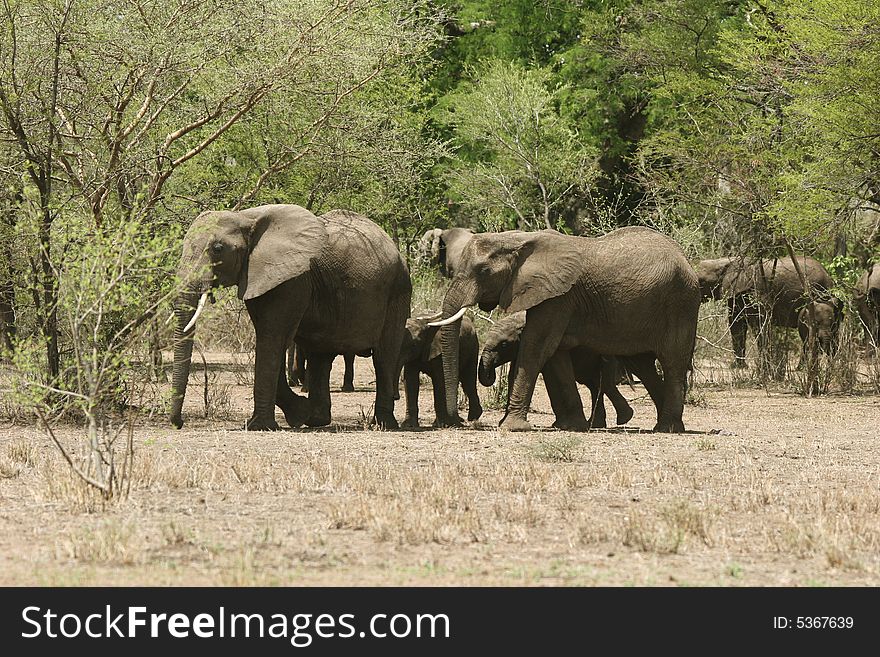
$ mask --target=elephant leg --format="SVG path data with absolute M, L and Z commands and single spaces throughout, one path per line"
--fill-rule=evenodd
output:
M 435 413 L 434 427 L 440 427 L 453 426 L 454 424 L 450 419 L 446 411 L 445 390 L 445 379 L 443 371 L 442 359 L 436 358 L 429 362 L 428 367 L 428 373 L 431 379 L 432 385 L 432 391 Z
M 376 393 L 374 407 L 374 420 L 377 425 L 386 429 L 397 429 L 399 425 L 394 416 L 394 399 L 398 386 L 397 377 L 399 373 L 398 361 L 405 331 L 406 319 L 409 315 L 410 293 L 403 294 L 390 302 L 381 336 L 373 351 L 373 360 L 376 378 Z
M 622 425 L 627 423 L 633 416 L 633 409 L 617 388 L 617 364 L 615 358 L 603 358 L 600 374 L 599 389 L 601 393 L 608 397 L 616 411 L 616 421 L 617 425 Z
M 607 419 L 604 404 L 604 396 L 598 382 L 592 382 L 586 386 L 590 393 L 591 399 L 590 416 L 588 420 L 590 428 L 607 428 Z
M 514 357 L 509 363 L 507 377 L 507 395 L 504 414 L 498 426 L 503 425 L 503 424 L 509 414 L 511 395 L 513 389 L 516 376 L 516 365 L 517 361 Z M 551 404 L 552 406 L 552 399 Z
M 307 374 L 309 378 L 309 401 L 311 409 L 309 417 L 305 422 L 307 426 L 316 427 L 329 425 L 331 421 L 331 402 L 329 380 L 334 355 L 326 353 L 310 353 L 307 362 Z
M 621 358 L 627 366 L 640 380 L 654 403 L 657 415 L 658 421 L 660 420 L 665 399 L 665 393 L 664 382 L 658 373 L 655 364 L 655 355 L 652 353 L 645 353 Z
M 296 367 L 299 374 L 299 382 L 301 385 L 300 392 L 305 392 L 306 394 L 309 390 L 308 377 L 307 360 L 305 352 L 301 349 L 298 349 L 296 355 Z
M 404 365 L 405 398 L 406 404 L 406 415 L 402 426 L 415 428 L 419 426 L 419 389 L 420 391 L 419 368 L 415 363 Z
M 283 375 L 284 355 L 291 335 L 295 335 L 307 299 L 308 289 L 295 287 L 295 281 L 288 281 L 262 296 L 246 301 L 246 306 L 254 326 L 256 339 L 254 385 L 253 389 L 254 403 L 253 413 L 246 426 L 247 430 L 277 430 L 279 427 L 275 419 L 275 407 L 278 396 L 278 384 Z M 282 398 L 288 399 L 286 393 L 282 392 Z
M 552 426 L 560 429 L 576 431 L 583 431 L 590 428 L 590 424 L 584 416 L 583 404 L 577 389 L 570 352 L 566 351 L 558 351 L 547 360 L 542 370 L 545 386 L 556 418 Z
M 478 419 L 482 415 L 483 410 L 477 390 L 477 361 L 478 355 L 476 352 L 460 359 L 459 381 L 468 400 L 468 420 L 472 422 Z M 442 361 L 441 359 L 440 367 L 442 372 Z
M 344 377 L 344 381 L 341 390 L 343 392 L 354 392 L 354 387 L 353 383 L 354 375 L 354 365 L 355 353 L 347 353 L 343 355 L 345 364 Z
M 748 367 L 745 357 L 745 350 L 747 327 L 747 322 L 745 316 L 745 310 L 741 303 L 733 298 L 728 301 L 728 319 L 734 354 L 734 360 L 732 364 L 732 368 L 737 369 L 743 369 Z
M 296 428 L 305 423 L 309 416 L 310 407 L 307 399 L 294 393 L 289 385 L 283 369 L 280 369 L 278 383 L 276 393 L 276 404 L 282 411 L 288 424 L 292 428 Z
M 557 350 L 568 322 L 567 315 L 561 318 L 560 305 L 550 300 L 543 303 L 540 308 L 529 309 L 525 327 L 522 331 L 508 413 L 501 427 L 513 431 L 527 431 L 532 430 L 527 418 L 537 378 L 547 361 Z M 573 375 L 570 383 L 574 384 Z
M 687 382 L 687 364 L 683 365 L 675 360 L 661 358 L 660 362 L 663 369 L 663 403 L 658 421 L 654 428 L 655 432 L 674 433 L 681 433 L 685 431 L 683 419 L 684 400 Z

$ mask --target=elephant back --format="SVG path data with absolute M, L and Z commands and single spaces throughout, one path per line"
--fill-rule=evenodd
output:
M 350 289 L 358 289 L 378 286 L 383 287 L 393 283 L 399 287 L 409 284 L 408 271 L 404 260 L 390 236 L 377 224 L 365 216 L 349 210 L 335 209 L 320 216 L 326 227 L 328 236 L 327 246 L 319 259 L 319 268 L 325 273 L 331 273 L 339 277 L 339 284 Z

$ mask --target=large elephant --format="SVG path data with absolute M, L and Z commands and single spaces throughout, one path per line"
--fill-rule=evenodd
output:
M 473 236 L 463 250 L 459 268 L 445 296 L 442 308 L 441 332 L 448 415 L 456 418 L 457 390 L 449 376 L 458 369 L 458 321 L 467 306 L 478 304 L 485 312 L 499 306 L 511 313 L 527 310 L 527 319 L 522 332 L 507 415 L 500 426 L 509 430 L 530 430 L 527 415 L 537 377 L 549 361 L 559 370 L 564 399 L 573 399 L 577 394 L 571 360 L 564 352 L 581 345 L 601 354 L 631 357 L 628 361 L 635 374 L 643 381 L 657 408 L 658 416 L 655 431 L 684 432 L 683 412 L 686 378 L 693 356 L 700 299 L 698 278 L 676 242 L 656 231 L 642 227 L 626 227 L 597 238 L 568 236 L 556 231 L 486 233 Z M 584 417 L 572 428 L 586 429 L 589 425 Z M 655 359 L 660 361 L 664 377 L 657 375 Z
M 449 422 L 446 411 L 444 376 L 440 340 L 439 329 L 429 325 L 429 318 L 410 318 L 406 324 L 407 329 L 401 349 L 400 364 L 403 370 L 407 411 L 403 426 L 419 427 L 419 412 L 418 401 L 420 385 L 420 373 L 426 373 L 432 380 L 435 417 L 434 426 L 446 426 Z M 459 343 L 459 370 L 456 377 L 456 386 L 459 382 L 468 399 L 468 420 L 475 421 L 482 415 L 483 410 L 478 396 L 476 383 L 479 343 L 471 318 L 464 316 L 461 323 Z
M 451 278 L 455 275 L 463 248 L 474 234 L 470 229 L 455 227 L 456 228 L 442 229 L 438 228 L 427 230 L 419 240 L 419 253 L 421 258 L 432 265 L 438 267 L 444 276 Z
M 252 430 L 278 429 L 273 408 L 279 405 L 290 427 L 327 425 L 331 420 L 329 382 L 330 365 L 335 354 L 372 351 L 376 375 L 375 422 L 389 428 L 398 426 L 393 413 L 399 351 L 410 309 L 411 285 L 407 267 L 392 240 L 379 226 L 360 214 L 336 209 L 320 217 L 297 205 L 267 205 L 239 211 L 213 211 L 200 214 L 185 235 L 179 273 L 185 287 L 175 304 L 176 317 L 171 422 L 179 428 L 183 424 L 181 411 L 189 375 L 194 325 L 212 287 L 236 285 L 254 325 L 256 338 L 253 413 L 246 426 Z M 293 335 L 309 356 L 307 367 L 310 386 L 308 401 L 292 392 L 287 383 L 283 366 L 284 353 Z
M 607 422 L 603 397 L 608 397 L 617 412 L 617 425 L 626 424 L 633 416 L 632 407 L 616 388 L 617 370 L 616 359 L 603 357 L 587 348 L 577 347 L 568 351 L 576 381 L 587 386 L 591 394 L 591 411 L 588 423 L 591 428 L 606 428 Z M 497 368 L 506 363 L 512 363 L 508 373 L 508 396 L 512 390 L 521 333 L 526 323 L 526 311 L 521 311 L 498 320 L 487 336 L 480 356 L 478 372 L 480 383 L 487 387 L 495 384 Z M 552 357 L 541 371 L 556 419 L 553 426 L 563 428 L 578 420 L 583 408 L 581 398 L 560 399 L 557 394 L 566 390 L 564 384 L 557 380 L 556 372 L 552 368 Z
M 734 257 L 703 260 L 696 265 L 703 300 L 726 300 L 728 307 L 728 321 L 731 333 L 734 356 L 733 368 L 746 368 L 745 351 L 747 327 L 751 327 L 757 338 L 760 350 L 765 352 L 769 335 L 762 320 L 769 320 L 769 325 L 798 329 L 800 312 L 810 300 L 831 301 L 830 291 L 834 282 L 820 262 L 810 257 L 798 256 L 798 264 L 811 289 L 810 293 L 806 292 L 799 276 L 790 258 L 776 258 L 757 261 Z M 834 331 L 834 326 L 819 326 L 819 331 Z
M 862 274 L 857 284 L 854 302 L 862 322 L 869 345 L 880 346 L 880 263 L 872 263 Z

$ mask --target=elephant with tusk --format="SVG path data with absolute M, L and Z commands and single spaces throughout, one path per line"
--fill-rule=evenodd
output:
M 190 370 L 193 332 L 212 287 L 236 285 L 254 326 L 256 339 L 253 412 L 246 425 L 249 430 L 278 430 L 274 409 L 277 404 L 290 427 L 328 425 L 332 419 L 328 377 L 335 354 L 372 352 L 376 376 L 375 422 L 385 428 L 397 428 L 393 412 L 399 351 L 410 310 L 411 284 L 407 267 L 390 237 L 376 224 L 358 213 L 336 209 L 319 217 L 298 205 L 264 205 L 239 211 L 208 211 L 197 216 L 184 239 L 178 275 L 184 287 L 175 304 L 176 320 L 170 420 L 178 429 L 183 425 L 182 408 Z M 286 350 L 293 336 L 309 355 L 307 370 L 310 386 L 308 400 L 296 395 L 288 385 L 283 366 Z
M 458 368 L 458 323 L 464 308 L 476 304 L 486 312 L 498 306 L 510 313 L 527 311 L 511 387 L 509 409 L 500 427 L 515 431 L 530 431 L 527 415 L 538 375 L 549 362 L 558 371 L 562 399 L 573 399 L 577 392 L 571 360 L 558 355 L 576 347 L 585 347 L 596 353 L 627 357 L 627 365 L 645 385 L 657 409 L 656 432 L 684 432 L 683 413 L 687 373 L 692 363 L 701 293 L 696 273 L 675 241 L 652 229 L 628 226 L 598 238 L 568 236 L 553 230 L 475 234 L 464 247 L 457 272 L 444 297 L 441 335 L 448 416 L 457 417 L 457 388 L 453 380 Z M 654 360 L 661 364 L 663 376 L 658 375 Z M 585 419 L 578 428 L 589 428 Z

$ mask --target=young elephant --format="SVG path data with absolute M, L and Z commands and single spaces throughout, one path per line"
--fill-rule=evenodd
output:
M 576 381 L 587 386 L 591 394 L 591 413 L 588 424 L 592 428 L 605 428 L 607 423 L 603 397 L 607 396 L 616 410 L 618 425 L 626 424 L 633 416 L 633 411 L 629 404 L 616 388 L 616 358 L 604 358 L 588 348 L 573 348 L 569 353 Z M 509 371 L 508 394 L 512 388 L 512 380 L 521 334 L 526 322 L 526 312 L 522 311 L 508 316 L 497 322 L 488 335 L 482 351 L 478 370 L 480 383 L 487 387 L 494 384 L 496 378 L 495 369 L 505 363 L 512 363 Z M 564 392 L 565 388 L 557 384 L 555 371 L 551 359 L 542 371 L 542 374 L 556 419 L 553 426 L 563 428 L 569 426 L 568 416 L 572 410 L 577 413 L 579 409 L 569 409 L 572 404 L 582 407 L 580 400 L 566 400 Z
M 802 355 L 799 367 L 804 365 L 808 356 L 811 337 L 815 337 L 815 347 L 820 348 L 827 356 L 833 356 L 837 347 L 837 336 L 840 323 L 842 319 L 842 307 L 838 299 L 831 297 L 824 299 L 809 302 L 798 312 L 798 331 L 802 340 Z M 813 326 L 815 326 L 815 335 L 811 336 Z M 812 308 L 813 321 L 811 321 L 810 312 Z M 812 353 L 817 356 L 817 350 Z
M 449 422 L 446 412 L 444 378 L 441 347 L 439 337 L 439 328 L 427 325 L 431 318 L 411 318 L 406 321 L 406 331 L 401 348 L 400 366 L 403 370 L 405 381 L 406 417 L 401 426 L 419 427 L 419 413 L 418 402 L 420 383 L 419 378 L 420 372 L 429 375 L 432 381 L 435 411 L 435 426 L 447 426 Z M 460 330 L 459 367 L 458 379 L 468 399 L 468 420 L 474 421 L 482 415 L 483 410 L 477 393 L 476 380 L 476 370 L 479 345 L 473 324 L 469 317 L 463 317 Z

